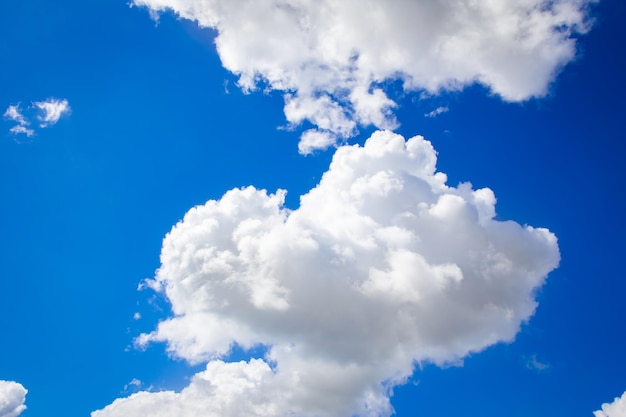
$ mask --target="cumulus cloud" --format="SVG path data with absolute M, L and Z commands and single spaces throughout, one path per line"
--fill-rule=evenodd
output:
M 450 364 L 495 343 L 512 341 L 522 323 L 531 317 L 537 305 L 534 294 L 560 260 L 556 237 L 548 230 L 495 219 L 495 194 L 488 188 L 474 190 L 468 182 L 454 187 L 446 184 L 446 175 L 436 171 L 436 153 L 430 143 L 419 135 L 408 140 L 388 131 L 377 131 L 361 146 L 340 146 L 319 184 L 300 198 L 300 207 L 292 211 L 283 206 L 285 191 L 272 194 L 250 187 L 230 190 L 222 198 L 191 209 L 164 239 L 159 270 L 148 285 L 167 296 L 174 316 L 159 323 L 157 329 L 136 339 L 139 345 L 165 341 L 171 354 L 193 363 L 208 362 L 206 370 L 197 374 L 182 392 L 140 392 L 93 413 L 93 417 L 173 416 L 309 416 L 313 417 L 388 416 L 393 412 L 389 399 L 394 386 L 405 382 L 419 363 Z M 235 343 L 242 347 L 265 346 L 268 353 L 262 358 L 232 364 L 221 361 Z
M 0 417 L 16 417 L 27 408 L 24 404 L 27 391 L 21 384 L 11 381 L 0 380 Z
M 595 417 L 626 417 L 626 391 L 621 397 L 616 397 L 612 403 L 608 403 L 602 404 L 601 410 L 595 411 L 594 414 Z
M 307 151 L 312 145 L 322 148 L 353 135 L 357 124 L 372 125 L 384 129 L 393 129 L 397 124 L 392 111 L 396 104 L 381 87 L 386 80 L 401 80 L 406 91 L 424 90 L 430 93 L 460 89 L 470 84 L 480 83 L 507 101 L 521 101 L 545 95 L 551 82 L 562 67 L 574 58 L 576 51 L 575 37 L 589 29 L 587 9 L 595 0 L 502 0 L 496 1 L 395 0 L 133 0 L 132 4 L 147 7 L 153 16 L 169 9 L 183 18 L 195 21 L 201 26 L 216 29 L 215 42 L 224 67 L 239 76 L 239 86 L 251 91 L 259 86 L 285 92 L 285 116 L 289 123 L 296 124 L 307 121 L 322 130 L 327 140 L 308 141 L 302 148 Z
M 35 135 L 35 130 L 29 127 L 32 119 L 36 119 L 39 123 L 39 128 L 47 128 L 57 123 L 61 117 L 70 113 L 70 107 L 67 99 L 58 99 L 52 98 L 42 101 L 34 102 L 23 111 L 19 102 L 17 105 L 9 105 L 3 115 L 5 119 L 18 123 L 8 130 L 15 135 L 23 134 L 29 137 Z
M 63 99 L 61 100 L 52 98 L 45 101 L 37 102 L 32 103 L 34 106 L 42 112 L 37 117 L 40 122 L 40 127 L 47 127 L 56 124 L 62 116 L 70 113 L 70 108 L 67 99 Z

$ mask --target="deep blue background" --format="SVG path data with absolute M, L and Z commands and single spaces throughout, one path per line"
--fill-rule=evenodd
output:
M 28 143 L 16 144 L 3 121 L 0 145 L 0 379 L 15 380 L 29 388 L 25 416 L 72 417 L 85 416 L 123 394 L 123 387 L 134 377 L 153 387 L 181 389 L 196 369 L 166 358 L 163 346 L 153 346 L 143 353 L 132 348 L 132 339 L 141 332 L 153 330 L 158 318 L 168 314 L 167 304 L 135 288 L 158 268 L 161 239 L 189 208 L 239 186 L 289 190 L 287 205 L 296 208 L 299 196 L 316 184 L 333 154 L 329 151 L 305 158 L 297 154 L 298 133 L 277 129 L 284 124 L 281 95 L 257 93 L 243 95 L 234 84 L 236 79 L 222 68 L 212 43 L 212 33 L 165 15 L 156 26 L 144 9 L 130 8 L 122 0 L 4 2 L 0 8 L 0 107 L 53 97 L 69 99 L 73 114 L 50 129 L 43 130 Z M 452 186 L 463 180 L 495 190 L 499 217 L 550 229 L 558 235 L 563 261 L 538 294 L 539 308 L 513 344 L 495 346 L 466 360 L 464 366 L 441 369 L 426 364 L 407 385 L 396 389 L 394 404 L 399 416 L 586 416 L 626 390 L 625 283 L 623 262 L 625 222 L 622 205 L 625 175 L 623 126 L 626 93 L 623 22 L 626 16 L 621 0 L 605 0 L 593 9 L 598 21 L 591 33 L 580 40 L 580 58 L 565 68 L 546 99 L 506 105 L 479 86 L 418 102 L 413 95 L 404 96 L 398 115 L 402 135 L 424 134 L 439 152 L 439 169 L 448 174 Z M 451 111 L 431 119 L 422 115 L 443 104 Z M 549 367 L 541 371 L 526 368 L 532 356 Z M 363 142 L 371 128 L 353 140 Z M 132 318 L 137 310 L 144 316 L 140 321 Z

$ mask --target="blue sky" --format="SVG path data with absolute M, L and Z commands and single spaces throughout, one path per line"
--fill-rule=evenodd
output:
M 28 391 L 22 416 L 76 416 L 157 415 L 158 401 L 191 417 L 190 404 L 222 404 L 216 415 L 291 413 L 303 415 L 387 415 L 391 409 L 383 404 L 392 387 L 391 405 L 398 416 L 588 416 L 626 391 L 624 277 L 621 256 L 625 249 L 621 193 L 625 176 L 622 122 L 626 89 L 622 48 L 626 6 L 617 0 L 554 2 L 571 6 L 593 20 L 590 30 L 554 20 L 564 36 L 539 30 L 536 36 L 556 36 L 555 46 L 525 55 L 515 39 L 492 45 L 488 35 L 467 47 L 463 21 L 449 34 L 464 47 L 420 60 L 440 28 L 427 27 L 414 38 L 389 28 L 374 31 L 373 39 L 359 38 L 358 14 L 336 13 L 335 29 L 346 30 L 336 50 L 291 48 L 288 23 L 264 37 L 263 19 L 290 3 L 313 22 L 324 17 L 308 2 L 262 2 L 233 11 L 224 6 L 218 31 L 196 25 L 212 26 L 194 1 L 114 1 L 37 1 L 4 3 L 0 15 L 0 106 L 5 114 L 0 135 L 1 260 L 3 267 L 0 295 L 0 381 L 16 381 Z M 228 236 L 249 233 L 237 242 L 258 256 L 251 262 L 242 254 L 229 266 L 241 295 L 219 285 L 207 266 L 223 248 L 217 236 L 195 234 L 213 220 L 241 222 Z M 238 410 L 201 390 L 188 397 L 147 394 L 194 388 L 193 376 L 210 379 L 218 387 L 256 380 L 251 408 Z M 445 191 L 420 158 L 435 158 L 420 140 L 418 157 L 402 149 L 376 160 L 376 148 L 399 143 L 399 137 L 386 132 L 364 145 L 377 129 L 390 128 L 404 139 L 423 134 L 436 150 L 437 170 L 448 175 Z M 381 226 L 404 204 L 413 201 L 415 192 L 424 198 L 442 225 L 394 223 L 386 229 L 351 221 L 362 214 Z M 510 255 L 511 266 L 496 289 L 471 274 L 492 257 Z M 0 385 L 0 417 L 16 416 L 24 394 L 16 384 Z M 384 2 L 369 1 L 375 21 L 380 16 L 399 19 L 398 28 L 423 20 Z M 559 258 L 545 234 L 508 232 L 498 226 L 505 220 L 550 230 L 558 239 Z M 495 192 L 497 217 L 484 220 L 484 194 L 468 194 L 456 185 L 469 181 L 475 191 L 487 187 Z M 188 247 L 215 249 L 198 267 L 189 267 L 174 254 Z M 225 193 L 249 185 L 272 194 L 287 189 L 284 206 L 293 212 L 269 212 L 281 204 L 264 194 Z M 195 218 L 187 217 L 165 247 L 162 240 L 192 207 L 219 200 L 219 209 L 207 208 Z M 505 7 L 485 14 L 486 24 L 507 23 L 517 10 Z M 354 67 L 332 66 L 343 47 L 355 47 Z M 477 217 L 459 219 L 445 202 L 459 200 Z M 248 71 L 260 73 L 256 91 L 241 91 Z M 327 252 L 338 250 L 331 260 L 308 252 L 309 238 Z M 431 191 L 406 187 L 395 197 L 396 179 L 404 184 L 429 184 Z M 452 314 L 461 299 L 476 321 Z M 401 51 L 400 58 L 369 62 L 382 51 Z M 302 375 L 301 389 L 287 390 L 285 377 Z M 42 103 L 59 103 L 68 101 L 56 118 Z M 334 145 L 359 144 L 350 159 Z M 227 309 L 206 298 L 199 287 L 213 291 Z M 360 246 L 370 231 L 380 232 L 373 246 Z M 337 328 L 349 355 L 331 343 Z M 335 286 L 327 277 L 346 277 L 352 287 Z M 483 308 L 489 303 L 504 307 L 493 317 Z M 558 48 L 575 38 L 572 57 Z M 345 384 L 329 393 L 323 388 L 345 377 Z M 396 253 L 411 253 L 410 261 L 394 263 Z M 322 146 L 306 145 L 307 134 L 320 138 Z M 228 363 L 260 357 L 235 370 Z M 141 391 L 116 409 L 107 405 Z M 16 126 L 33 129 L 32 135 L 9 131 Z M 20 110 L 24 123 L 11 116 L 9 108 Z M 418 237 L 406 243 L 402 228 Z M 477 250 L 476 265 L 463 256 Z M 440 16 L 460 16 L 444 6 Z M 599 417 L 622 417 L 617 409 Z M 363 177 L 339 171 L 341 165 Z

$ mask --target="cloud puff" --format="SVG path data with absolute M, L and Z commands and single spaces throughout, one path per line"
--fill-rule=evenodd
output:
M 19 102 L 17 105 L 11 105 L 8 107 L 3 115 L 5 118 L 16 122 L 20 125 L 25 126 L 29 124 L 24 117 L 21 110 Z
M 0 417 L 17 417 L 26 407 L 24 404 L 27 391 L 21 384 L 15 382 L 0 380 Z
M 171 354 L 194 363 L 208 361 L 206 371 L 200 372 L 182 392 L 137 393 L 92 414 L 96 417 L 153 415 L 208 416 L 389 416 L 392 412 L 389 400 L 393 386 L 405 382 L 417 363 L 451 364 L 500 341 L 512 341 L 522 322 L 528 320 L 536 308 L 535 293 L 560 260 L 556 237 L 547 230 L 495 219 L 495 196 L 489 188 L 474 190 L 468 182 L 455 187 L 446 185 L 446 175 L 436 171 L 436 153 L 430 143 L 418 135 L 408 140 L 388 131 L 377 131 L 361 146 L 340 146 L 319 185 L 302 197 L 300 207 L 292 211 L 283 206 L 285 191 L 272 194 L 250 187 L 228 191 L 222 198 L 191 209 L 164 239 L 159 270 L 150 285 L 167 296 L 175 316 L 160 323 L 154 332 L 140 336 L 137 343 L 166 342 Z M 221 361 L 235 343 L 245 348 L 262 345 L 268 348 L 265 358 L 227 364 Z
M 626 391 L 620 398 L 615 398 L 612 403 L 608 403 L 602 404 L 602 410 L 595 411 L 594 414 L 595 417 L 626 417 Z
M 545 95 L 549 85 L 561 68 L 575 57 L 575 36 L 589 29 L 587 6 L 597 0 L 510 0 L 488 1 L 460 0 L 342 0 L 133 0 L 132 5 L 148 7 L 154 17 L 164 10 L 172 10 L 180 16 L 217 31 L 216 45 L 224 67 L 239 76 L 239 85 L 245 90 L 255 89 L 258 85 L 285 92 L 285 114 L 289 123 L 310 122 L 334 142 L 355 134 L 356 124 L 371 125 L 385 129 L 394 128 L 397 124 L 392 112 L 395 105 L 380 86 L 386 80 L 401 80 L 405 90 L 425 90 L 431 93 L 460 89 L 469 84 L 480 83 L 507 101 L 520 101 Z M 300 149 L 306 151 L 312 146 L 325 147 L 329 142 L 318 137 Z
M 42 113 L 37 116 L 38 119 L 42 128 L 56 124 L 61 117 L 66 114 L 69 114 L 70 108 L 67 99 L 60 100 L 52 98 L 45 101 L 33 103 L 34 107 L 40 110 Z
M 34 102 L 23 111 L 20 103 L 8 106 L 3 115 L 5 119 L 18 123 L 8 130 L 15 135 L 23 134 L 29 137 L 35 135 L 35 130 L 29 127 L 33 118 L 39 121 L 39 128 L 46 128 L 57 123 L 61 117 L 70 113 L 70 107 L 67 99 L 60 99 L 51 98 L 44 101 Z
M 10 132 L 16 135 L 21 134 L 25 134 L 28 138 L 34 135 L 34 130 L 28 127 L 30 123 L 24 116 L 21 109 L 19 102 L 17 105 L 10 105 L 6 110 L 3 115 L 5 119 L 10 120 L 18 124 L 9 129 Z
M 34 130 L 23 125 L 16 125 L 9 129 L 10 132 L 16 135 L 20 134 L 24 134 L 28 137 L 30 137 L 34 135 Z

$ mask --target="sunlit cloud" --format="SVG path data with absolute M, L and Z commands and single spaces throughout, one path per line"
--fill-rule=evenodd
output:
M 576 36 L 589 30 L 588 7 L 594 0 L 409 1 L 355 0 L 336 1 L 322 0 L 281 1 L 277 0 L 133 0 L 132 4 L 147 7 L 153 17 L 167 10 L 217 32 L 215 43 L 223 66 L 239 77 L 238 85 L 246 91 L 262 88 L 282 91 L 285 96 L 285 116 L 289 124 L 310 123 L 324 135 L 325 140 L 311 140 L 311 135 L 302 138 L 301 151 L 308 152 L 317 147 L 322 149 L 357 134 L 357 125 L 371 125 L 383 129 L 392 129 L 398 125 L 393 111 L 397 104 L 385 91 L 384 82 L 400 80 L 404 91 L 423 91 L 433 94 L 461 89 L 477 82 L 505 100 L 516 102 L 547 95 L 550 85 L 562 68 L 576 56 Z
M 24 134 L 28 137 L 30 137 L 34 135 L 34 130 L 23 125 L 17 125 L 9 129 L 10 132 L 17 135 L 20 134 Z
M 25 402 L 25 398 L 28 391 L 20 384 L 16 382 L 0 380 L 0 417 L 16 417 L 22 413 L 26 409 Z
M 446 175 L 436 171 L 436 153 L 429 141 L 417 136 L 408 140 L 388 131 L 378 131 L 362 146 L 340 146 L 319 185 L 301 197 L 300 207 L 290 211 L 283 206 L 285 191 L 270 194 L 252 187 L 230 190 L 222 198 L 191 209 L 164 239 L 160 267 L 150 286 L 168 297 L 174 316 L 160 323 L 157 329 L 136 339 L 140 346 L 156 342 L 166 342 L 170 354 L 193 363 L 208 362 L 206 370 L 197 374 L 182 392 L 138 393 L 92 414 L 96 417 L 167 416 L 179 409 L 184 416 L 298 415 L 303 416 L 389 416 L 393 411 L 389 401 L 394 386 L 405 382 L 418 363 L 451 364 L 498 342 L 512 342 L 521 325 L 536 311 L 535 293 L 560 260 L 556 237 L 548 230 L 495 219 L 495 196 L 489 188 L 474 190 L 468 182 L 453 188 L 446 184 Z M 263 358 L 237 363 L 221 362 L 235 343 L 241 347 L 266 346 L 268 352 Z

